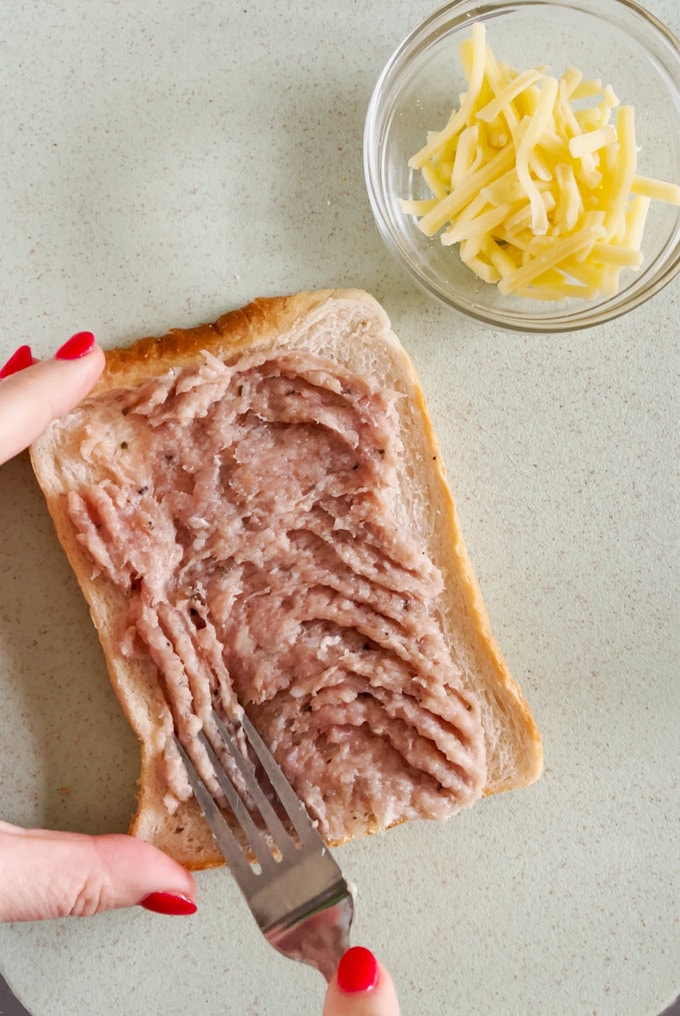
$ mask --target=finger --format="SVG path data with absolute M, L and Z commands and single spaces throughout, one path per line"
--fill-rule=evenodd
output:
M 194 879 L 182 866 L 146 842 L 121 834 L 90 836 L 74 833 L 24 829 L 0 821 L 0 921 L 30 921 L 69 916 L 88 916 L 100 912 L 139 904 L 162 913 L 194 913 L 196 889 Z
M 79 333 L 68 342 L 79 339 L 80 343 L 65 344 L 62 350 L 76 352 L 76 359 L 64 358 L 60 350 L 53 359 L 37 362 L 0 379 L 0 463 L 5 461 L 32 443 L 53 420 L 72 409 L 93 387 L 103 369 L 105 360 L 103 352 L 97 345 L 91 333 Z M 90 335 L 91 342 L 83 341 L 79 337 Z
M 328 986 L 322 1016 L 399 1016 L 399 1005 L 393 981 L 388 971 L 378 962 L 370 951 L 362 947 L 353 947 L 346 952 L 341 960 L 337 971 Z

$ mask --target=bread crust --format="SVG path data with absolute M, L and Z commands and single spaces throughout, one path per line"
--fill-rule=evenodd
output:
M 398 409 L 412 466 L 406 482 L 422 484 L 421 525 L 431 556 L 444 575 L 445 593 L 439 606 L 440 617 L 473 692 L 480 698 L 487 751 L 488 777 L 484 795 L 520 788 L 533 782 L 541 774 L 543 757 L 541 738 L 525 698 L 511 674 L 492 633 L 488 613 L 462 537 L 440 450 L 419 380 L 382 307 L 362 290 L 321 290 L 280 297 L 256 299 L 243 308 L 225 313 L 216 322 L 189 329 L 174 329 L 159 338 L 142 338 L 129 347 L 107 350 L 105 370 L 92 394 L 135 385 L 175 367 L 185 367 L 200 363 L 204 349 L 222 359 L 232 359 L 255 346 L 278 348 L 291 344 L 328 342 L 326 353 L 350 368 L 375 369 L 386 375 L 385 382 L 405 394 Z M 51 428 L 31 448 L 32 463 L 61 542 L 82 589 L 99 634 L 112 684 L 127 718 L 139 738 L 141 751 L 138 805 L 129 832 L 155 843 L 190 869 L 204 868 L 224 863 L 193 799 L 182 806 L 172 818 L 163 805 L 164 794 L 153 753 L 153 697 L 162 694 L 152 661 L 123 659 L 116 641 L 114 619 L 125 607 L 122 594 L 91 574 L 90 563 L 76 539 L 66 515 L 64 494 L 77 467 L 76 434 L 61 426 L 58 440 Z
M 200 363 L 202 350 L 207 349 L 219 358 L 229 358 L 257 344 L 275 342 L 278 337 L 291 331 L 299 321 L 327 302 L 350 299 L 358 306 L 365 305 L 367 311 L 376 312 L 371 305 L 373 298 L 360 290 L 321 290 L 312 292 L 303 292 L 287 296 L 257 298 L 244 307 L 226 312 L 213 323 L 204 324 L 188 329 L 173 329 L 161 336 L 140 338 L 128 347 L 121 347 L 106 351 L 106 367 L 93 393 L 125 385 L 134 385 L 150 377 L 156 376 L 175 366 L 185 367 Z

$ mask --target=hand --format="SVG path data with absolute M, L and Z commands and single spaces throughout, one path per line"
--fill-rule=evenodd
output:
M 101 373 L 104 365 L 104 355 L 90 332 L 81 332 L 71 338 L 58 351 L 53 359 L 40 362 L 34 359 L 28 346 L 21 346 L 0 370 L 0 464 L 31 444 L 53 420 L 69 411 L 90 391 Z
M 106 910 L 140 904 L 148 909 L 164 913 L 194 913 L 196 887 L 192 876 L 174 861 L 149 844 L 125 835 L 89 836 L 73 833 L 26 830 L 0 821 L 0 921 L 21 921 L 77 915 L 89 915 Z M 90 391 L 104 368 L 104 355 L 89 332 L 76 334 L 64 344 L 53 359 L 36 362 L 28 346 L 21 346 L 0 371 L 0 463 L 27 447 L 53 419 L 70 410 Z
M 390 974 L 375 958 L 370 951 L 362 947 L 353 947 L 347 951 L 341 960 L 337 971 L 328 986 L 322 1016 L 399 1016 L 399 1004 Z

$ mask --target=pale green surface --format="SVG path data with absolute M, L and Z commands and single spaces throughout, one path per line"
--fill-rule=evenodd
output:
M 545 739 L 546 773 L 537 787 L 484 803 L 444 826 L 415 825 L 342 849 L 338 859 L 360 890 L 355 941 L 372 945 L 396 976 L 405 1016 L 525 1016 L 655 1016 L 680 989 L 680 792 L 678 784 L 679 688 L 678 402 L 680 290 L 677 282 L 646 307 L 599 331 L 552 338 L 513 336 L 472 325 L 422 297 L 383 251 L 363 189 L 360 146 L 365 107 L 381 65 L 397 42 L 431 7 L 415 0 L 386 4 L 180 2 L 6 2 L 0 50 L 3 137 L 0 170 L 2 243 L 0 363 L 24 340 L 46 357 L 75 329 L 92 328 L 105 346 L 209 319 L 254 297 L 326 285 L 361 285 L 382 300 L 420 372 L 444 451 L 464 533 L 500 643 L 534 710 Z M 0 470 L 1 588 L 0 628 L 3 735 L 0 745 L 0 812 L 9 820 L 90 831 L 123 830 L 133 806 L 138 749 L 111 693 L 84 604 L 57 545 L 25 457 Z M 0 967 L 36 1016 L 125 1013 L 149 1016 L 318 1016 L 323 992 L 320 976 L 280 958 L 262 942 L 226 873 L 200 875 L 200 915 L 179 921 L 131 910 L 88 920 L 0 928 Z M 649 7 L 680 33 L 678 0 L 649 0 Z

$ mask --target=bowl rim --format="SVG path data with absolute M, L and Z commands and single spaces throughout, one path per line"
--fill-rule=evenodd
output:
M 363 160 L 364 178 L 371 208 L 378 230 L 389 251 L 422 289 L 445 305 L 472 319 L 506 330 L 528 333 L 551 333 L 583 330 L 615 320 L 645 303 L 670 283 L 680 272 L 680 237 L 671 237 L 668 242 L 674 244 L 674 250 L 644 284 L 631 292 L 623 290 L 603 302 L 590 303 L 568 311 L 523 316 L 521 312 L 488 307 L 442 290 L 424 274 L 402 248 L 390 226 L 383 195 L 378 183 L 380 176 L 377 160 L 379 127 L 378 113 L 383 95 L 413 48 L 440 22 L 446 22 L 459 11 L 461 22 L 448 27 L 458 29 L 498 10 L 537 7 L 565 8 L 593 17 L 608 3 L 611 9 L 622 8 L 634 22 L 640 19 L 669 49 L 680 70 L 680 40 L 660 19 L 633 0 L 449 0 L 429 14 L 403 38 L 385 63 L 372 91 L 365 116 L 363 136 Z

